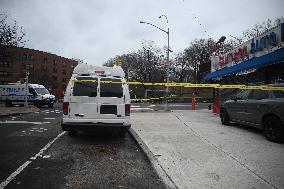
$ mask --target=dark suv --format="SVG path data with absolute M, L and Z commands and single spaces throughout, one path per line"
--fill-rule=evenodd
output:
M 221 106 L 220 115 L 221 121 L 223 125 L 229 125 L 231 121 L 242 124 L 255 127 L 262 129 L 267 139 L 273 142 L 283 142 L 284 136 L 284 91 L 276 90 L 244 90 L 230 100 L 226 101 L 222 107 Z

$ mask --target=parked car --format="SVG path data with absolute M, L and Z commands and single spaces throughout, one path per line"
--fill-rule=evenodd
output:
M 284 136 L 284 91 L 278 90 L 244 90 L 230 100 L 227 100 L 221 108 L 220 115 L 221 121 L 223 125 L 230 125 L 230 121 L 241 124 L 251 126 L 262 129 L 267 139 L 273 142 L 283 142 Z

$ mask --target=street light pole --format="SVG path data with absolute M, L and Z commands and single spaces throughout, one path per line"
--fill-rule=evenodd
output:
M 28 86 L 29 72 L 26 72 L 26 82 L 25 89 L 26 87 L 25 92 L 25 102 L 24 107 L 28 107 L 28 101 L 27 103 L 28 93 Z
M 147 22 L 141 21 L 140 22 L 140 23 L 145 24 L 151 25 L 152 26 L 158 29 L 167 34 L 167 38 L 168 42 L 167 47 L 167 61 L 166 74 L 167 74 L 166 78 L 167 84 L 169 83 L 169 63 L 170 65 L 169 56 L 170 49 L 169 44 L 169 26 L 168 26 L 167 31 L 163 29 L 159 28 L 161 27 L 156 26 L 153 24 Z M 169 89 L 168 85 L 166 87 L 166 92 L 165 90 L 166 95 L 165 102 L 165 109 L 166 111 L 170 108 L 168 108 L 168 104 L 167 97 Z M 168 19 L 166 15 L 162 15 L 158 17 L 160 18 L 165 17 L 167 22 L 168 25 L 168 20 Z

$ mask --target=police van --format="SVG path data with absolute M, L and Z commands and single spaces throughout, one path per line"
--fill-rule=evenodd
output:
M 63 120 L 61 125 L 63 130 L 68 132 L 71 137 L 76 136 L 77 131 L 87 131 L 97 129 L 107 129 L 113 131 L 121 136 L 125 135 L 131 126 L 130 121 L 130 96 L 128 86 L 129 85 L 121 83 L 126 81 L 125 79 L 125 74 L 120 66 L 108 67 L 100 67 L 84 64 L 80 64 L 75 67 L 71 78 L 69 82 L 64 96 L 63 107 Z
M 27 96 L 27 100 L 28 104 L 32 104 L 38 107 L 40 107 L 46 105 L 49 107 L 53 106 L 55 102 L 55 96 L 51 94 L 50 93 L 43 85 L 35 84 L 28 84 L 28 90 L 26 95 L 26 84 L 16 83 L 9 83 L 11 84 L 4 85 L 0 85 L 0 101 L 5 103 L 7 107 L 15 105 L 24 105 L 25 101 L 25 96 Z

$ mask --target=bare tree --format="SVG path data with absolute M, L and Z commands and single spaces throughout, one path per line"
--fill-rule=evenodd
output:
M 193 70 L 193 80 L 192 82 L 196 83 L 200 82 L 198 79 L 197 74 L 199 70 L 199 65 L 207 62 L 212 54 L 216 49 L 216 43 L 213 39 L 209 38 L 211 39 L 197 39 L 192 42 L 191 43 L 189 47 L 184 50 L 184 59 L 189 62 L 188 63 L 191 70 Z
M 247 41 L 263 33 L 284 22 L 284 17 L 279 17 L 274 20 L 268 19 L 265 21 L 261 23 L 255 24 L 253 27 L 246 30 L 245 30 L 240 38 L 242 41 L 243 42 Z
M 175 57 L 173 62 L 171 66 L 171 69 L 173 72 L 174 73 L 173 76 L 172 75 L 174 81 L 183 82 L 187 81 L 193 76 L 190 74 L 192 70 L 188 61 L 184 53 L 180 52 L 175 56 Z
M 122 67 L 125 72 L 127 77 L 131 76 L 132 80 L 138 81 L 141 82 L 159 82 L 163 81 L 163 78 L 165 78 L 165 69 L 160 67 L 160 63 L 161 59 L 165 56 L 162 56 L 163 50 L 160 49 L 156 47 L 153 41 L 143 41 L 142 44 L 142 49 L 137 51 L 138 52 L 127 53 L 129 54 L 118 55 L 114 58 L 110 59 L 102 65 L 108 66 L 112 66 L 113 64 L 113 60 L 118 59 L 122 60 Z
M 0 14 L 0 45 L 3 46 L 11 46 L 22 47 L 24 46 L 26 42 L 24 38 L 25 36 L 25 32 L 24 32 L 22 27 L 20 26 L 18 26 L 17 21 L 14 21 L 13 24 L 8 23 L 8 15 L 6 14 Z

